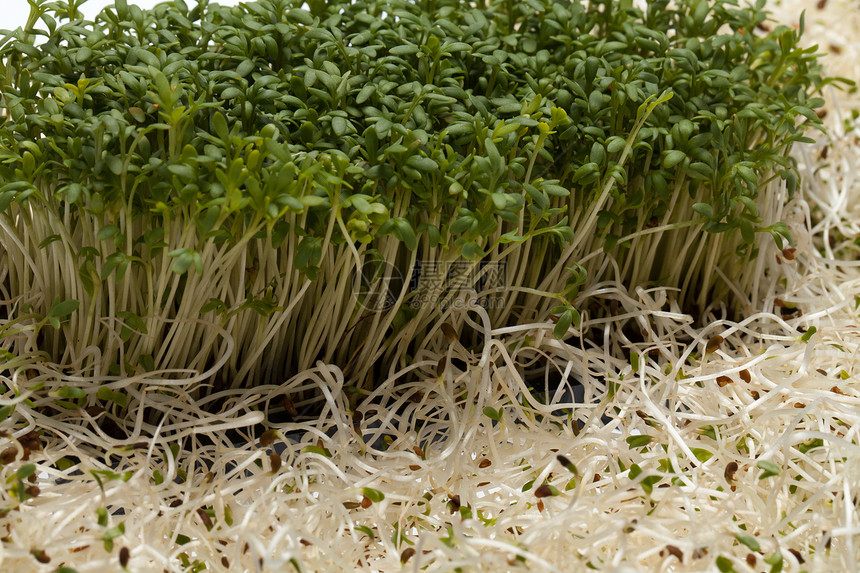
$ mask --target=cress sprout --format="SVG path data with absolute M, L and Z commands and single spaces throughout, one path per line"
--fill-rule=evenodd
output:
M 818 91 L 825 85 L 813 50 L 797 44 L 804 28 L 765 27 L 764 0 L 745 7 L 726 0 L 654 0 L 642 9 L 630 1 L 516 2 L 493 0 L 478 8 L 453 1 L 411 2 L 395 0 L 311 2 L 266 0 L 229 7 L 176 0 L 146 11 L 121 0 L 88 22 L 71 3 L 34 1 L 28 26 L 0 36 L 2 115 L 0 135 L 0 241 L 10 317 L 48 317 L 8 334 L 5 347 L 16 356 L 39 348 L 57 361 L 105 378 L 179 369 L 201 372 L 219 363 L 220 385 L 232 388 L 280 381 L 321 361 L 338 363 L 364 388 L 416 355 L 447 315 L 462 325 L 462 289 L 475 290 L 497 326 L 554 318 L 558 338 L 580 325 L 583 287 L 609 278 L 627 285 L 673 287 L 683 308 L 731 299 L 736 305 L 756 299 L 760 273 L 745 271 L 761 250 L 791 240 L 780 213 L 798 183 L 791 147 L 807 140 L 807 127 L 820 128 Z M 472 278 L 458 284 L 449 269 L 457 267 Z

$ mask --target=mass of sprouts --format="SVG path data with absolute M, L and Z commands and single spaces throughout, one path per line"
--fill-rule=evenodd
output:
M 352 385 L 366 389 L 410 362 L 448 321 L 459 328 L 465 319 L 455 308 L 463 290 L 476 289 L 495 326 L 555 319 L 559 338 L 577 326 L 589 303 L 579 290 L 609 277 L 633 286 L 674 288 L 682 309 L 702 311 L 712 300 L 730 300 L 739 309 L 755 300 L 761 273 L 751 271 L 764 244 L 789 245 L 781 209 L 796 187 L 797 171 L 789 151 L 819 124 L 820 89 L 831 80 L 822 78 L 814 49 L 797 46 L 803 30 L 781 26 L 763 33 L 764 6 L 697 0 L 651 2 L 642 10 L 628 1 L 490 3 L 473 7 L 452 1 L 299 2 L 264 0 L 230 8 L 176 0 L 146 12 L 121 0 L 91 21 L 83 20 L 75 4 L 35 2 L 27 27 L 6 33 L 0 44 L 4 115 L 0 139 L 0 226 L 9 319 L 3 342 L 14 357 L 38 351 L 83 375 L 125 377 L 161 369 L 203 372 L 226 356 L 215 386 L 234 388 L 281 381 L 322 361 L 342 366 Z M 472 330 L 465 335 L 470 347 L 480 343 Z
M 0 568 L 5 571 L 722 571 L 856 571 L 860 550 L 857 354 L 858 314 L 856 112 L 827 84 L 803 28 L 855 49 L 841 2 L 770 22 L 763 2 L 555 2 L 252 2 L 233 8 L 175 0 L 146 12 L 121 0 L 87 22 L 74 2 L 33 2 L 30 22 L 0 41 L 0 245 L 0 480 Z

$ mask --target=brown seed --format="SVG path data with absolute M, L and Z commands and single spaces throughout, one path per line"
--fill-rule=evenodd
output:
M 733 381 L 729 376 L 721 375 L 722 376 L 718 376 L 716 380 L 718 384 L 718 386 L 723 387 L 727 385 L 728 384 L 733 383 Z
M 297 417 L 298 413 L 293 402 L 288 396 L 284 396 L 283 403 L 284 410 L 292 417 Z
M 260 436 L 259 440 L 261 449 L 267 447 L 274 443 L 278 439 L 278 435 L 277 430 L 270 429 L 264 431 Z
M 749 371 L 745 369 L 739 372 L 739 377 L 746 383 L 750 383 L 751 379 L 751 375 Z
M 816 7 L 818 10 L 822 10 L 827 6 L 828 0 L 818 0 L 817 4 L 816 2 Z
M 801 553 L 797 550 L 793 548 L 789 548 L 788 551 L 795 557 L 799 564 L 803 564 L 805 561 Z
M 441 329 L 444 336 L 448 339 L 452 341 L 457 340 L 459 337 L 456 331 L 452 325 L 446 322 L 441 324 Z
M 41 563 L 46 564 L 50 562 L 50 558 L 47 554 L 44 549 L 39 550 L 33 550 L 33 554 L 36 560 Z
M 22 436 L 18 440 L 21 444 L 23 448 L 37 451 L 42 449 L 41 440 L 41 436 L 37 431 L 33 430 Z
M 100 406 L 91 406 L 84 409 L 85 412 L 92 417 L 96 418 L 105 412 L 106 412 L 106 409 Z
M 480 468 L 484 468 L 489 467 L 492 463 L 490 459 L 484 458 L 479 462 L 478 467 Z
M 425 453 L 423 449 L 419 446 L 416 445 L 412 447 L 412 448 L 416 455 L 417 455 L 423 459 L 424 459 L 425 455 Z
M 779 308 L 785 308 L 786 306 L 785 302 L 781 299 L 779 298 L 775 298 L 774 301 L 774 305 Z
M 738 464 L 733 461 L 728 463 L 724 472 L 724 476 L 728 482 L 734 481 L 734 476 L 738 469 Z
M 226 568 L 229 568 L 229 561 L 226 556 L 222 556 L 221 561 L 222 566 Z
M 197 513 L 207 530 L 211 530 L 213 524 L 211 519 L 207 513 L 203 508 L 198 508 Z
M 548 497 L 553 495 L 553 493 L 550 484 L 541 484 L 535 491 L 535 496 L 539 498 Z
M 182 500 L 178 499 L 174 499 L 169 505 L 169 507 L 174 508 L 179 506 L 183 504 Z
M 119 560 L 121 567 L 125 568 L 128 564 L 130 557 L 130 552 L 128 547 L 122 547 L 119 553 Z
M 440 378 L 443 374 L 445 370 L 447 362 L 447 357 L 443 356 L 438 362 L 437 364 L 436 371 L 436 376 Z
M 402 551 L 400 556 L 401 564 L 405 564 L 416 552 L 415 548 L 409 547 Z
M 543 499 L 539 499 L 536 505 L 538 510 L 541 512 L 543 512 L 545 508 L 545 506 L 542 500 Z
M 272 473 L 277 473 L 281 467 L 282 463 L 282 459 L 279 454 L 273 452 L 269 453 L 269 457 L 272 469 Z
M 417 471 L 421 469 L 421 466 L 416 464 L 413 464 L 408 466 L 411 471 Z
M 11 463 L 16 460 L 17 453 L 17 449 L 14 447 L 8 447 L 0 453 L 0 460 L 3 464 L 7 464 Z
M 452 514 L 459 510 L 461 506 L 460 497 L 459 495 L 455 495 L 450 498 L 448 503 L 449 509 Z
M 485 481 L 483 482 L 479 482 L 477 485 L 477 487 L 482 487 L 490 484 L 492 482 Z
M 25 488 L 25 492 L 29 497 L 34 498 L 39 496 L 40 494 L 40 489 L 38 486 L 32 485 Z
M 576 466 L 565 456 L 560 454 L 556 456 L 556 461 L 564 467 L 569 471 L 575 474 L 579 473 L 578 472 Z
M 373 502 L 367 496 L 363 496 L 360 505 L 363 509 L 367 509 L 371 506 Z
M 845 395 L 845 394 L 838 386 L 834 386 L 829 390 L 832 392 L 841 395 Z
M 354 411 L 352 415 L 353 421 L 353 425 L 356 426 L 360 425 L 360 424 L 363 419 L 363 415 L 361 411 Z
M 667 545 L 665 549 L 670 554 L 677 558 L 679 561 L 683 561 L 683 552 L 677 547 L 673 545 Z
M 750 392 L 750 393 L 754 400 L 758 400 L 760 397 L 760 393 L 754 390 Z
M 708 340 L 706 347 L 706 353 L 712 353 L 716 351 L 724 341 L 723 336 L 717 335 Z
M 356 502 L 352 502 L 346 501 L 348 502 L 342 502 L 342 505 L 347 509 L 355 509 L 359 507 L 360 507 L 360 503 Z
M 301 544 L 305 546 L 310 546 L 314 545 L 309 541 L 303 538 L 301 538 L 300 541 Z
M 756 554 L 750 553 L 746 555 L 746 560 L 747 564 L 751 567 L 755 567 L 757 560 Z
M 796 248 L 792 247 L 790 247 L 782 250 L 782 254 L 785 259 L 791 261 L 795 259 L 796 253 Z

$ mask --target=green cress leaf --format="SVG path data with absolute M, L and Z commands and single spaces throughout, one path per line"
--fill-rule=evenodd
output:
M 645 447 L 651 442 L 653 438 L 647 435 L 639 435 L 635 436 L 631 436 L 625 439 L 630 449 Z
M 78 308 L 80 303 L 76 300 L 69 300 L 61 301 L 57 297 L 48 314 L 49 317 L 64 318 L 68 316 Z
M 127 398 L 125 393 L 118 391 L 112 390 L 106 387 L 102 387 L 97 392 L 97 398 L 104 401 L 113 402 L 124 409 L 127 405 Z
M 128 109 L 129 114 L 133 117 L 133 119 L 141 124 L 147 120 L 144 110 L 137 106 L 133 106 Z
M 663 159 L 662 166 L 667 169 L 673 168 L 686 159 L 686 155 L 683 151 L 677 150 L 673 150 L 666 152 Z
M 378 490 L 367 487 L 362 489 L 362 494 L 373 502 L 378 503 L 384 500 L 385 498 L 384 494 Z
M 567 309 L 560 316 L 553 330 L 554 336 L 558 339 L 562 339 L 567 333 L 573 321 L 573 309 Z
M 739 533 L 735 535 L 737 541 L 749 548 L 752 551 L 760 551 L 760 545 L 756 538 L 748 534 L 744 533 Z
M 25 480 L 36 472 L 36 468 L 35 464 L 26 464 L 22 466 L 15 472 L 15 476 L 20 480 Z
M 168 253 L 167 256 L 175 259 L 171 267 L 173 271 L 179 274 L 185 274 L 193 263 L 198 274 L 202 274 L 203 270 L 202 259 L 199 253 L 187 248 L 181 249 L 176 249 Z
M 760 480 L 779 475 L 781 474 L 781 469 L 777 465 L 772 462 L 764 460 L 760 460 L 756 464 L 758 468 L 763 470 L 762 474 L 759 477 Z
M 11 404 L 13 405 L 8 405 L 0 407 L 0 423 L 6 419 L 13 414 L 17 405 Z
M 716 565 L 718 569 L 721 573 L 736 573 L 731 560 L 723 556 L 718 556 L 716 560 Z
M 79 399 L 86 398 L 86 394 L 84 390 L 75 387 L 63 386 L 56 392 L 56 396 L 60 398 L 74 400 Z
M 764 559 L 764 562 L 771 566 L 770 573 L 778 573 L 782 571 L 784 564 L 784 559 L 781 552 L 777 551 Z
M 483 409 L 483 413 L 488 417 L 493 420 L 497 422 L 501 420 L 501 409 L 497 410 L 489 406 L 488 406 Z
M 692 207 L 695 212 L 703 216 L 708 219 L 714 219 L 714 214 L 713 208 L 710 204 L 704 203 L 695 203 Z

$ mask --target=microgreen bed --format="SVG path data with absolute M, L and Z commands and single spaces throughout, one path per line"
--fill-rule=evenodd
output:
M 79 19 L 72 4 L 38 4 L 27 29 L 7 34 L 2 44 L 5 119 L 0 147 L 0 227 L 10 319 L 5 332 L 13 356 L 36 350 L 94 376 L 126 376 L 159 369 L 217 370 L 221 388 L 279 382 L 322 361 L 338 364 L 362 388 L 404 366 L 449 322 L 463 324 L 462 292 L 475 288 L 496 326 L 556 318 L 558 337 L 577 325 L 584 310 L 580 287 L 607 278 L 631 286 L 673 286 L 684 310 L 732 297 L 738 306 L 756 297 L 760 273 L 744 272 L 771 234 L 780 245 L 789 235 L 778 215 L 798 180 L 790 150 L 819 119 L 814 110 L 824 101 L 811 95 L 825 85 L 812 50 L 796 46 L 801 30 L 779 27 L 762 34 L 763 2 L 749 8 L 722 1 L 650 2 L 643 11 L 626 1 L 495 3 L 473 8 L 454 2 L 312 2 L 307 10 L 287 0 L 266 0 L 233 8 L 176 1 L 146 12 L 121 1 L 90 23 Z M 490 289 L 469 279 L 494 273 Z

